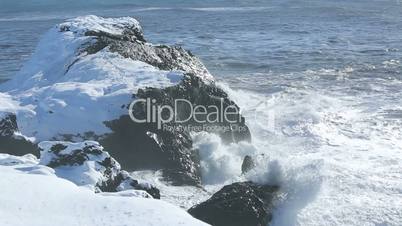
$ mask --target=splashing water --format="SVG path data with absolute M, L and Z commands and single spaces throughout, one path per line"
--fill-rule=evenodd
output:
M 315 225 L 319 224 L 332 225 L 402 225 L 402 121 L 401 94 L 394 91 L 402 88 L 402 83 L 398 80 L 391 80 L 384 82 L 382 78 L 364 78 L 350 79 L 355 70 L 344 70 L 329 70 L 307 71 L 289 86 L 287 80 L 291 75 L 276 76 L 276 85 L 282 86 L 279 91 L 268 94 L 230 89 L 226 84 L 220 84 L 242 108 L 253 136 L 252 145 L 238 144 L 227 146 L 221 144 L 215 136 L 197 135 L 195 140 L 201 151 L 203 175 L 207 183 L 228 183 L 233 180 L 248 179 L 258 182 L 281 185 L 281 198 L 278 202 L 272 225 Z M 259 163 L 256 168 L 242 178 L 240 172 L 242 158 L 247 154 L 255 156 L 261 154 L 269 157 Z M 267 98 L 271 104 L 265 106 L 265 112 L 275 111 L 274 131 L 260 122 L 266 115 L 256 119 L 255 114 L 256 105 L 266 102 Z M 239 78 L 245 87 L 244 82 L 247 78 Z M 264 122 L 268 123 L 270 119 L 266 118 Z

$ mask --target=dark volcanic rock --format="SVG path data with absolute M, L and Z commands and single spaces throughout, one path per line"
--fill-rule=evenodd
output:
M 170 132 L 161 130 L 157 130 L 155 125 L 149 124 L 136 124 L 127 116 L 123 116 L 119 119 L 106 123 L 114 132 L 101 141 L 102 145 L 108 148 L 113 148 L 113 155 L 121 162 L 123 166 L 129 170 L 136 170 L 147 169 L 158 170 L 163 169 L 163 172 L 167 179 L 175 185 L 180 185 L 184 184 L 191 185 L 198 185 L 200 182 L 198 151 L 192 148 L 192 140 L 188 134 L 179 135 L 179 132 Z
M 242 167 L 241 165 L 242 174 L 245 174 L 246 173 L 255 167 L 255 165 L 254 161 L 251 156 L 247 155 L 246 155 L 243 160 Z
M 89 28 L 83 35 L 90 36 L 95 38 L 95 42 L 90 42 L 81 47 L 79 51 L 81 53 L 93 54 L 107 47 L 109 51 L 117 53 L 124 57 L 144 62 L 157 67 L 162 70 L 179 70 L 195 74 L 200 77 L 207 78 L 212 80 L 212 77 L 204 65 L 190 52 L 179 46 L 156 45 L 146 42 L 141 26 L 138 24 L 118 24 L 110 25 L 108 26 L 116 26 L 117 30 L 123 28 L 122 34 L 110 33 L 93 28 Z M 71 31 L 71 25 L 67 24 L 62 24 L 58 27 L 60 32 L 64 32 Z M 78 57 L 69 67 L 70 67 L 80 59 Z
M 6 113 L 0 119 L 0 153 L 6 153 L 14 155 L 23 155 L 31 153 L 38 156 L 38 150 L 37 146 L 28 140 L 24 137 L 18 134 L 18 127 L 16 119 L 16 115 L 11 113 Z
M 228 120 L 224 119 L 213 122 L 198 123 L 204 121 L 205 117 L 200 116 L 197 123 L 193 118 L 183 123 L 175 122 L 169 122 L 162 125 L 159 129 L 157 123 L 135 123 L 128 116 L 124 116 L 118 119 L 105 124 L 115 132 L 101 141 L 102 145 L 109 149 L 114 150 L 114 154 L 127 168 L 132 170 L 143 169 L 162 169 L 165 177 L 175 185 L 199 185 L 201 181 L 200 176 L 198 150 L 194 149 L 188 128 L 193 128 L 193 131 L 206 131 L 217 133 L 226 143 L 244 141 L 248 141 L 252 138 L 243 118 L 239 113 L 227 116 Z M 216 106 L 219 111 L 231 106 L 239 112 L 239 107 L 232 101 L 228 97 L 224 91 L 212 84 L 206 84 L 199 77 L 189 74 L 178 85 L 162 89 L 153 88 L 141 89 L 133 98 L 154 100 L 154 106 L 167 106 L 176 107 L 177 115 L 174 115 L 180 120 L 187 119 L 191 111 L 191 106 L 184 104 L 175 106 L 175 100 L 182 99 L 189 101 L 192 105 L 207 106 Z M 133 115 L 139 119 L 145 119 L 147 114 L 147 105 L 143 103 L 139 103 L 133 106 Z M 223 128 L 225 129 L 209 130 L 207 128 Z M 168 118 L 168 115 L 164 115 L 162 111 L 163 118 Z
M 6 114 L 0 121 L 0 136 L 3 137 L 10 137 L 14 135 L 14 133 L 18 131 L 18 127 L 17 125 L 16 118 L 15 114 L 14 114 L 8 113 L 10 114 Z
M 276 187 L 265 185 L 258 185 L 252 182 L 238 182 L 224 187 L 210 198 L 206 201 L 189 209 L 189 213 L 196 218 L 215 226 L 266 226 L 271 221 L 273 208 L 272 201 L 278 188 Z
M 41 155 L 40 164 L 48 166 L 55 169 L 57 175 L 67 179 L 77 184 L 77 185 L 93 187 L 96 192 L 116 192 L 130 189 L 147 191 L 153 197 L 159 199 L 160 195 L 159 190 L 151 184 L 141 183 L 134 179 L 125 171 L 121 170 L 120 164 L 112 157 L 107 152 L 103 151 L 103 147 L 96 142 L 92 141 L 86 141 L 81 143 L 59 142 L 60 141 L 48 142 L 41 142 L 39 145 L 41 149 Z
M 88 31 L 84 34 L 87 36 L 96 36 L 96 43 L 84 47 L 81 49 L 89 54 L 95 53 L 107 47 L 108 47 L 111 52 L 116 52 L 125 57 L 144 62 L 157 67 L 162 70 L 179 70 L 195 74 L 198 76 L 206 78 L 206 77 L 211 78 L 211 76 L 203 64 L 190 52 L 179 46 L 155 45 L 146 42 L 141 27 L 139 26 L 130 26 L 125 29 L 122 35 L 117 35 L 99 31 Z M 67 29 L 65 26 L 60 28 L 61 31 Z

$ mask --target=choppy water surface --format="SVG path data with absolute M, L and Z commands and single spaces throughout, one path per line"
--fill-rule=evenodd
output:
M 268 168 L 260 167 L 258 177 L 263 180 L 269 179 L 283 184 L 285 196 L 291 197 L 280 204 L 274 218 L 274 225 L 402 225 L 402 2 L 393 0 L 361 1 L 329 1 L 324 0 L 306 1 L 205 1 L 199 4 L 188 1 L 139 2 L 120 1 L 116 3 L 90 1 L 83 6 L 74 1 L 65 1 L 63 5 L 43 1 L 17 5 L 8 0 L 4 0 L 5 7 L 0 7 L 0 78 L 10 78 L 30 55 L 42 33 L 55 24 L 67 18 L 87 14 L 94 14 L 106 16 L 133 16 L 139 19 L 149 40 L 155 43 L 179 44 L 192 51 L 199 56 L 217 78 L 231 87 L 228 91 L 243 109 L 254 136 L 253 147 L 245 145 L 225 147 L 214 137 L 196 136 L 197 143 L 212 143 L 213 150 L 204 150 L 203 161 L 205 167 L 212 167 L 222 173 L 217 177 L 204 173 L 210 183 L 221 183 L 234 178 L 244 153 L 267 153 L 272 163 Z M 275 127 L 270 129 L 264 124 L 268 110 L 275 111 Z

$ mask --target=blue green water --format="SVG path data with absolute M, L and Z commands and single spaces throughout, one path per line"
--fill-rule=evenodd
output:
M 93 14 L 104 16 L 132 16 L 139 19 L 144 28 L 146 36 L 150 41 L 158 43 L 180 44 L 191 50 L 202 59 L 216 76 L 235 74 L 249 74 L 270 72 L 281 73 L 298 72 L 308 70 L 316 70 L 324 68 L 341 69 L 349 66 L 364 70 L 367 65 L 379 66 L 385 61 L 402 59 L 402 4 L 397 1 L 329 1 L 325 0 L 305 1 L 172 1 L 131 1 L 127 0 L 113 1 L 104 0 L 100 1 L 46 1 L 42 0 L 30 1 L 22 1 L 0 0 L 0 78 L 10 78 L 20 67 L 33 51 L 40 36 L 50 27 L 64 19 L 80 15 Z M 400 66 L 397 71 L 378 71 L 376 76 L 387 76 L 399 77 Z

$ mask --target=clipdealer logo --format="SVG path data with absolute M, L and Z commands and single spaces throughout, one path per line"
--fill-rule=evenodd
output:
M 241 123 L 242 121 L 241 113 L 236 105 L 230 105 L 224 106 L 224 99 L 220 97 L 219 105 L 194 105 L 189 101 L 185 99 L 175 99 L 173 106 L 169 105 L 158 105 L 156 99 L 147 98 L 145 99 L 136 99 L 130 103 L 129 110 L 128 108 L 130 119 L 136 123 L 156 123 L 158 129 L 162 129 L 163 124 L 174 122 L 180 124 L 184 124 L 190 121 L 193 121 L 200 124 L 210 124 L 225 123 L 234 124 Z M 134 107 L 138 104 L 144 104 L 146 107 L 146 113 L 145 117 L 139 118 L 134 113 Z M 184 116 L 179 111 L 185 108 L 188 114 Z

